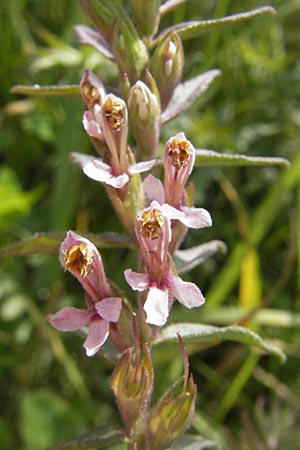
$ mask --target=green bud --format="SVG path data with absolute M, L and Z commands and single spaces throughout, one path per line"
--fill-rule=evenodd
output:
M 139 80 L 131 88 L 128 100 L 128 110 L 131 129 L 140 150 L 142 160 L 152 158 L 155 156 L 159 139 L 160 125 L 160 107 L 158 98 L 149 88 L 146 84 Z
M 168 104 L 173 94 L 175 89 L 181 80 L 184 63 L 184 50 L 179 36 L 173 29 L 164 39 L 155 50 L 151 63 L 151 71 L 156 81 L 160 95 L 162 111 L 164 110 Z
M 159 24 L 160 16 L 159 10 L 161 1 L 159 0 L 144 0 L 146 1 L 138 0 L 131 0 L 131 6 L 134 18 L 138 26 L 138 28 L 141 34 L 146 37 L 154 35 L 156 32 Z
M 94 24 L 96 28 L 109 44 L 111 44 L 113 35 L 113 30 L 114 24 L 117 18 L 121 18 L 123 15 L 123 11 L 115 5 L 109 0 L 80 0 L 80 4 L 82 9 L 87 16 Z
M 145 69 L 148 59 L 148 52 L 144 42 L 140 39 L 136 30 L 132 22 L 127 17 L 117 21 L 114 28 L 113 41 L 112 45 L 115 58 L 119 68 L 122 79 L 126 73 L 130 83 L 133 84 L 140 78 Z
M 183 434 L 192 423 L 195 409 L 196 391 L 196 385 L 194 384 L 192 376 L 190 376 L 186 385 L 185 380 L 185 376 L 183 376 L 165 393 L 154 407 L 151 412 L 149 424 L 151 448 L 153 450 L 163 450 L 169 447 L 173 441 Z M 178 387 L 183 382 L 183 390 L 177 395 Z
M 126 425 L 128 436 L 132 436 L 136 434 L 143 434 L 142 430 L 137 429 L 138 425 L 147 423 L 146 419 L 153 387 L 153 366 L 150 351 L 147 343 L 145 343 L 141 355 L 132 347 L 127 349 L 123 354 L 114 370 L 112 378 L 112 388 L 114 392 L 120 412 Z

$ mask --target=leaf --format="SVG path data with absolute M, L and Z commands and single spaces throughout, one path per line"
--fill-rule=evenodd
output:
M 208 449 L 213 448 L 217 445 L 216 444 L 213 440 L 207 439 L 201 436 L 195 435 L 186 435 L 181 437 L 177 440 L 175 442 L 169 450 L 204 450 Z
M 38 83 L 33 85 L 15 85 L 10 88 L 10 93 L 14 94 L 18 94 L 34 96 L 64 96 L 62 97 L 71 96 L 80 96 L 80 90 L 79 85 L 48 85 L 40 86 Z
M 188 0 L 167 0 L 166 2 L 161 5 L 159 10 L 160 14 L 160 16 L 162 16 L 174 9 L 181 4 L 187 1 Z
M 103 55 L 111 60 L 115 59 L 111 49 L 107 43 L 107 41 L 103 38 L 99 32 L 87 26 L 83 25 L 75 25 L 74 27 L 78 39 L 81 44 L 86 44 L 91 46 Z
M 56 232 L 44 233 L 36 233 L 32 236 L 26 239 L 12 243 L 0 248 L 0 257 L 21 256 L 38 253 L 58 254 L 59 248 L 66 235 L 66 232 Z M 87 233 L 80 233 L 85 237 L 90 240 L 99 248 L 134 248 L 134 244 L 129 236 L 111 232 L 107 232 L 99 234 Z
M 166 34 L 170 32 L 170 29 L 175 29 L 183 41 L 184 40 L 194 38 L 199 36 L 210 31 L 218 30 L 228 25 L 232 25 L 238 22 L 251 19 L 257 16 L 264 14 L 275 14 L 276 10 L 270 6 L 264 6 L 259 8 L 248 11 L 230 15 L 221 18 L 205 20 L 201 21 L 190 21 L 181 23 L 174 26 L 163 31 L 152 44 L 155 46 L 163 39 Z
M 216 165 L 229 166 L 259 166 L 276 165 L 281 167 L 286 168 L 290 167 L 290 163 L 287 159 L 279 157 L 255 157 L 238 154 L 220 153 L 215 151 L 203 149 L 196 149 L 196 156 L 195 165 L 198 166 Z
M 179 84 L 176 88 L 170 102 L 167 107 L 165 111 L 161 114 L 161 125 L 169 121 L 191 106 L 195 99 L 205 92 L 216 77 L 220 75 L 221 71 L 216 69 L 212 69 L 184 82 Z
M 155 344 L 172 340 L 176 341 L 178 339 L 177 334 L 178 332 L 185 341 L 198 342 L 205 342 L 215 340 L 231 340 L 246 344 L 255 346 L 259 349 L 268 353 L 276 355 L 282 362 L 285 362 L 286 356 L 280 348 L 269 343 L 264 340 L 257 334 L 247 328 L 234 325 L 225 327 L 216 327 L 216 326 L 191 323 L 178 323 L 166 327 L 161 330 L 160 333 L 156 339 Z
M 124 434 L 121 430 L 117 429 L 112 429 L 108 427 L 102 427 L 87 433 L 76 439 L 73 439 L 67 442 L 62 443 L 51 446 L 44 449 L 45 450 L 70 450 L 100 448 L 106 447 L 113 444 L 124 440 Z
M 218 240 L 214 240 L 188 249 L 182 250 L 177 250 L 174 255 L 174 260 L 177 270 L 178 274 L 182 274 L 187 272 L 202 263 L 216 253 L 220 252 L 224 254 L 227 250 L 226 244 L 222 241 Z

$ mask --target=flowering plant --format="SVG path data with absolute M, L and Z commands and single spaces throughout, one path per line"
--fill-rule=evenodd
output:
M 104 0 L 81 0 L 80 5 L 94 27 L 76 25 L 76 31 L 80 42 L 91 46 L 116 63 L 120 76 L 119 96 L 109 92 L 98 75 L 86 68 L 76 89 L 83 101 L 84 108 L 82 125 L 97 155 L 71 152 L 70 161 L 80 167 L 85 175 L 103 186 L 128 237 L 127 241 L 116 234 L 111 237 L 111 242 L 131 249 L 136 255 L 136 267 L 127 267 L 123 274 L 128 286 L 126 293 L 113 283 L 113 273 L 106 271 L 98 247 L 99 236 L 90 237 L 88 233 L 69 230 L 59 244 L 59 259 L 62 267 L 76 277 L 83 289 L 82 307 L 66 306 L 52 312 L 49 323 L 59 331 L 78 332 L 85 337 L 83 345 L 88 358 L 106 354 L 115 362 L 112 378 L 112 387 L 124 425 L 121 429 L 95 439 L 75 440 L 65 448 L 103 447 L 113 442 L 124 442 L 130 450 L 163 450 L 171 448 L 194 449 L 210 448 L 215 444 L 199 435 L 184 435 L 193 422 L 197 389 L 189 370 L 188 355 L 184 343 L 191 340 L 210 341 L 228 338 L 250 344 L 285 359 L 280 349 L 267 343 L 251 330 L 240 326 L 216 327 L 191 322 L 168 325 L 174 301 L 178 300 L 180 308 L 198 308 L 204 305 L 205 298 L 198 285 L 180 277 L 185 270 L 177 262 L 184 253 L 186 260 L 185 268 L 194 267 L 226 246 L 221 242 L 212 241 L 188 250 L 180 250 L 189 229 L 200 230 L 212 226 L 213 221 L 209 211 L 194 204 L 194 185 L 189 179 L 195 167 L 213 161 L 229 164 L 233 162 L 255 164 L 257 159 L 241 155 L 220 154 L 206 150 L 196 149 L 181 130 L 161 143 L 161 127 L 187 109 L 213 82 L 220 74 L 220 70 L 214 69 L 183 82 L 184 54 L 183 40 L 199 35 L 204 28 L 223 26 L 239 20 L 247 20 L 264 13 L 274 13 L 273 7 L 266 7 L 216 20 L 177 24 L 166 30 L 160 30 L 160 18 L 181 4 L 183 0 L 168 0 L 163 3 L 156 0 L 121 2 Z M 184 364 L 184 374 L 157 400 L 153 399 L 155 372 L 152 350 L 154 345 L 178 339 Z M 260 158 L 259 164 L 288 164 L 281 158 Z M 63 94 L 68 92 L 68 87 L 59 88 L 56 93 Z M 39 87 L 39 94 L 44 94 L 46 88 Z M 55 444 L 52 449 L 63 448 Z

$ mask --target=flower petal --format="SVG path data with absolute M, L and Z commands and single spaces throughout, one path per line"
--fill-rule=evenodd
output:
M 130 269 L 125 269 L 124 274 L 125 278 L 130 287 L 134 290 L 141 291 L 143 291 L 148 288 L 149 284 L 149 277 L 148 273 L 139 273 L 135 272 Z
M 131 165 L 129 169 L 129 172 L 132 174 L 142 173 L 147 171 L 151 169 L 154 165 L 156 161 L 156 159 L 151 160 L 145 161 L 144 161 Z
M 64 307 L 53 316 L 49 321 L 52 326 L 61 331 L 74 331 L 79 329 L 86 325 L 89 321 L 93 313 L 93 312 L 72 307 Z
M 122 188 L 129 180 L 128 174 L 124 173 L 118 176 L 113 176 L 111 167 L 105 163 L 99 158 L 95 158 L 92 156 L 74 152 L 71 155 L 71 160 L 82 168 L 83 172 L 90 178 L 96 181 L 103 182 L 112 186 L 116 188 Z
M 117 297 L 116 298 L 110 297 L 111 298 L 106 298 L 100 301 L 95 304 L 95 308 L 98 314 L 104 319 L 110 322 L 117 322 L 119 319 L 122 306 L 122 299 Z
M 150 201 L 155 200 L 161 204 L 165 203 L 164 202 L 165 197 L 164 188 L 162 182 L 151 174 L 144 179 L 143 183 L 143 187 L 146 194 Z
M 90 357 L 95 355 L 101 346 L 106 340 L 108 336 L 109 332 L 109 324 L 106 320 L 95 317 L 90 321 L 88 336 L 83 345 L 86 350 L 86 355 Z
M 184 215 L 183 219 L 179 219 L 183 224 L 190 228 L 198 229 L 201 228 L 208 227 L 212 225 L 212 219 L 208 211 L 202 208 L 198 208 L 190 207 L 183 206 L 181 209 L 184 213 Z
M 99 125 L 95 120 L 93 115 L 90 111 L 86 111 L 83 116 L 82 122 L 85 130 L 89 136 L 94 137 L 98 139 L 103 139 L 102 133 L 101 129 Z
M 181 222 L 184 220 L 185 216 L 184 212 L 180 211 L 179 209 L 175 208 L 167 203 L 164 203 L 161 207 L 162 210 L 165 216 L 166 216 L 170 219 L 168 220 L 180 220 Z
M 188 308 L 198 307 L 202 305 L 205 301 L 205 299 L 202 294 L 198 287 L 193 283 L 184 281 L 178 276 L 171 275 L 171 291 L 181 304 Z
M 160 326 L 164 325 L 166 322 L 169 314 L 168 297 L 168 291 L 159 289 L 155 287 L 150 287 L 148 295 L 146 301 L 144 305 L 144 309 L 146 313 L 146 322 L 153 325 Z

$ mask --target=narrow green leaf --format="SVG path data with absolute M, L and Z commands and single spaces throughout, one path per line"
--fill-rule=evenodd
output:
M 188 0 L 167 0 L 161 5 L 159 11 L 161 16 L 162 16 L 171 11 L 183 3 L 187 1 Z
M 290 167 L 290 163 L 287 159 L 279 157 L 255 157 L 238 154 L 219 153 L 215 151 L 203 149 L 196 149 L 196 158 L 195 165 L 198 166 L 216 165 L 227 166 L 261 166 L 274 165 L 286 168 Z
M 112 60 L 115 58 L 110 47 L 108 44 L 99 32 L 87 26 L 83 25 L 75 25 L 74 28 L 78 39 L 81 44 L 86 44 L 91 46 L 103 55 L 108 58 Z
M 12 243 L 0 248 L 0 257 L 21 256 L 38 253 L 58 254 L 59 248 L 66 235 L 66 232 L 51 232 L 49 233 L 36 233 L 32 236 L 26 239 Z M 80 233 L 85 237 L 90 240 L 99 248 L 134 248 L 134 244 L 129 236 L 111 232 L 107 232 L 99 234 L 87 233 Z
M 185 273 L 202 263 L 209 258 L 215 254 L 219 252 L 224 254 L 227 250 L 225 243 L 219 240 L 214 240 L 188 249 L 182 250 L 177 250 L 174 255 L 174 260 L 177 270 L 179 274 Z
M 166 327 L 162 329 L 155 342 L 156 343 L 167 341 L 176 341 L 178 332 L 185 341 L 202 342 L 217 340 L 233 340 L 245 344 L 252 345 L 265 352 L 276 355 L 283 363 L 285 361 L 286 357 L 282 350 L 278 347 L 269 343 L 263 339 L 257 334 L 250 330 L 244 327 L 234 325 L 226 327 L 219 327 L 208 325 L 188 323 L 178 323 Z
M 174 92 L 170 102 L 166 108 L 161 115 L 161 124 L 166 123 L 180 114 L 185 110 L 192 105 L 193 102 L 205 92 L 206 92 L 216 77 L 218 77 L 221 73 L 221 71 L 217 69 L 212 69 L 188 80 L 184 82 L 179 84 L 176 88 Z
M 230 15 L 216 19 L 212 19 L 200 21 L 193 21 L 185 22 L 175 25 L 172 29 L 175 29 L 183 41 L 184 40 L 194 38 L 199 36 L 210 31 L 218 30 L 228 25 L 232 25 L 238 22 L 251 19 L 260 15 L 267 14 L 275 14 L 276 10 L 270 6 L 264 6 L 259 8 L 248 11 Z M 171 29 L 166 29 L 158 37 L 153 43 L 154 47 L 158 44 Z
M 176 440 L 175 442 L 169 450 L 204 450 L 208 449 L 213 448 L 217 445 L 216 444 L 213 440 L 207 439 L 201 436 L 197 435 L 185 435 Z
M 16 85 L 11 87 L 10 92 L 14 94 L 19 94 L 33 96 L 80 96 L 80 92 L 79 85 L 48 85 L 40 86 L 38 83 L 33 85 Z
M 124 433 L 119 429 L 115 430 L 105 427 L 103 427 L 87 433 L 86 433 L 80 437 L 63 443 L 58 444 L 48 447 L 43 450 L 70 450 L 100 448 L 107 447 L 108 445 L 112 445 L 118 442 L 123 441 L 124 437 Z

